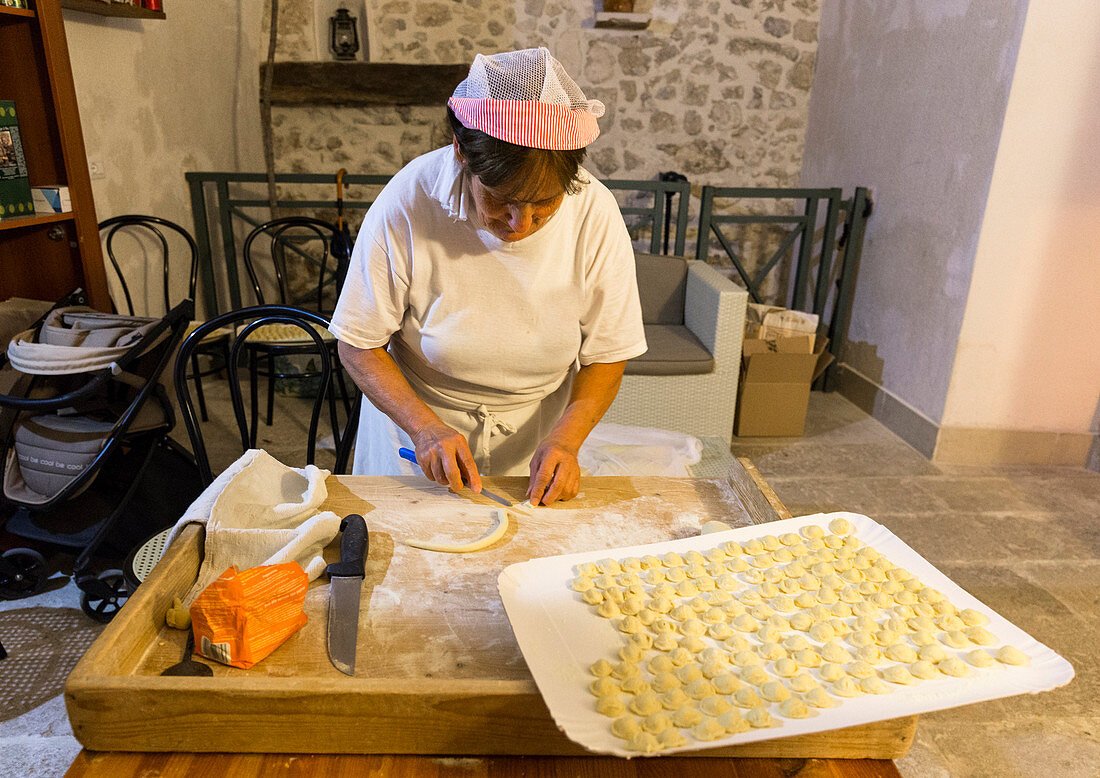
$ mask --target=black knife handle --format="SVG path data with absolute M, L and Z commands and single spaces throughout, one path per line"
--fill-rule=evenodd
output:
M 357 514 L 350 514 L 343 519 L 340 526 L 341 534 L 340 561 L 328 565 L 326 571 L 330 578 L 334 576 L 357 577 L 365 577 L 365 561 L 369 547 L 368 534 L 364 518 Z

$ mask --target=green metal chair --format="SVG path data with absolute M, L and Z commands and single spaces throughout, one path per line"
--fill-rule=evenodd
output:
M 625 193 L 626 201 L 620 203 L 620 209 L 632 233 L 639 233 L 648 230 L 650 237 L 649 254 L 669 255 L 670 241 L 672 241 L 672 255 L 683 256 L 685 251 L 690 193 L 690 184 L 687 179 L 678 173 L 661 173 L 660 180 L 601 180 L 614 193 Z M 648 204 L 638 202 L 648 196 L 652 198 Z
M 790 308 L 814 313 L 827 325 L 830 353 L 839 357 L 847 327 L 866 218 L 870 215 L 868 189 L 858 187 L 851 199 L 843 200 L 841 189 L 730 188 L 703 186 L 695 258 L 706 261 L 715 241 L 733 267 L 753 302 L 765 302 L 763 288 L 772 274 L 790 271 L 791 277 L 775 303 Z M 749 269 L 735 238 L 727 230 L 746 225 L 770 225 L 787 231 L 766 261 L 757 268 Z M 801 203 L 790 213 L 780 213 L 776 203 L 791 200 Z M 836 366 L 835 361 L 826 374 L 825 388 L 831 388 Z M 760 209 L 735 208 L 749 201 L 764 202 Z M 834 265 L 838 244 L 845 249 L 838 268 Z M 825 218 L 820 224 L 820 249 L 815 255 L 821 210 Z M 781 264 L 788 255 L 793 255 L 793 268 Z M 838 236 L 838 231 L 843 223 L 844 233 Z

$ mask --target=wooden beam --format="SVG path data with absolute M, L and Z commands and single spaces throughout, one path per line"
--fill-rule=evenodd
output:
M 465 78 L 469 67 L 464 64 L 447 65 L 361 62 L 278 62 L 274 65 L 272 104 L 283 105 L 335 104 L 340 105 L 443 105 L 459 82 Z M 266 63 L 260 66 L 260 78 L 264 78 Z
M 641 776 L 691 775 L 695 778 L 774 778 L 778 776 L 817 776 L 821 778 L 900 778 L 900 773 L 890 760 L 755 758 L 736 761 L 675 756 L 632 760 L 588 754 L 580 758 L 540 757 L 490 757 L 445 759 L 403 754 L 383 755 L 136 753 L 98 753 L 85 750 L 78 754 L 65 778 L 124 778 L 149 775 L 260 775 L 275 776 L 298 775 L 384 775 L 390 778 L 421 778 L 426 775 L 441 778 L 518 778 L 535 774 L 544 778 L 574 778 L 579 775 L 607 778 L 637 778 Z

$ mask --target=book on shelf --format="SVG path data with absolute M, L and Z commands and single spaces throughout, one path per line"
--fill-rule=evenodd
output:
M 26 0 L 0 0 L 0 5 L 11 7 L 27 9 L 27 5 Z
M 0 219 L 25 218 L 35 214 L 14 102 L 0 100 Z

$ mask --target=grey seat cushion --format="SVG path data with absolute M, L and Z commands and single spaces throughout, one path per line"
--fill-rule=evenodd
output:
M 637 278 L 644 324 L 682 325 L 684 321 L 685 293 L 688 268 L 685 258 L 643 254 L 635 254 Z
M 665 324 L 646 324 L 644 328 L 648 349 L 646 353 L 627 362 L 625 372 L 629 375 L 680 375 L 703 374 L 713 372 L 715 365 L 713 357 L 704 346 L 686 326 Z

